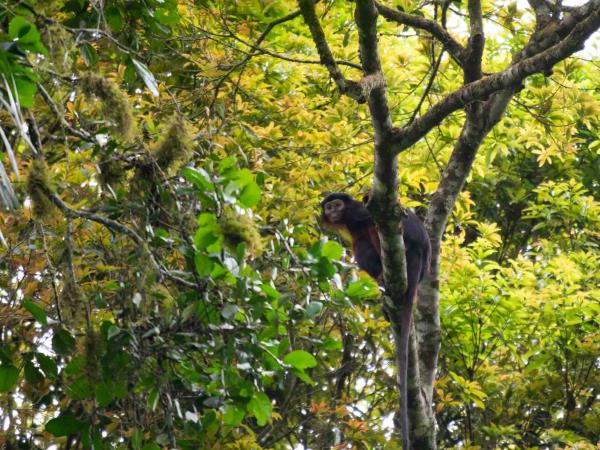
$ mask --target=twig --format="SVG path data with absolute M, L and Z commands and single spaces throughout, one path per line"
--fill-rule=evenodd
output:
M 37 83 L 38 90 L 51 110 L 58 119 L 63 127 L 67 129 L 70 133 L 86 141 L 92 141 L 94 140 L 90 133 L 84 130 L 80 130 L 75 128 L 67 122 L 63 114 L 59 111 L 58 107 L 51 97 L 42 84 Z
M 50 273 L 50 277 L 55 303 L 58 321 L 62 324 L 62 315 L 60 306 L 59 301 L 58 289 L 56 283 L 56 270 L 54 266 L 51 261 L 48 248 L 44 228 L 40 223 L 39 228 L 40 234 L 42 238 L 42 243 L 47 262 L 47 266 Z
M 67 224 L 67 228 L 65 237 L 65 241 L 67 264 L 66 274 L 73 286 L 77 286 L 77 280 L 75 272 L 74 257 L 73 229 L 72 218 L 66 215 Z M 89 331 L 91 328 L 91 306 L 89 300 L 84 296 L 85 300 L 86 324 Z
M 194 289 L 199 288 L 196 284 L 183 279 L 173 273 L 169 270 L 156 259 L 152 252 L 148 249 L 146 241 L 137 233 L 133 230 L 117 221 L 83 210 L 78 210 L 70 207 L 58 197 L 55 193 L 48 189 L 44 189 L 46 194 L 56 207 L 62 211 L 67 218 L 76 218 L 89 220 L 100 224 L 111 230 L 124 234 L 137 244 L 142 251 L 147 254 L 153 267 L 159 274 L 184 286 Z
M 413 122 L 420 111 L 420 109 L 425 99 L 427 98 L 435 80 L 444 52 L 443 48 L 435 62 L 430 78 L 427 85 L 420 100 L 411 117 L 408 122 L 409 125 Z
M 436 22 L 423 17 L 405 13 L 385 6 L 379 3 L 374 2 L 380 14 L 387 19 L 401 24 L 406 25 L 429 32 L 434 37 L 441 42 L 444 47 L 461 67 L 464 67 L 464 47 L 449 34 L 449 32 Z

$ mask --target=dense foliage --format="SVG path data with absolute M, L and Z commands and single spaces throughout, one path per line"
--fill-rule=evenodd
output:
M 367 108 L 338 95 L 320 65 L 305 23 L 295 18 L 280 25 L 268 25 L 293 11 L 294 5 L 284 1 L 60 0 L 34 4 L 12 0 L 0 6 L 0 121 L 4 150 L 0 155 L 14 187 L 15 210 L 0 211 L 0 444 L 12 448 L 232 448 L 396 448 L 389 441 L 397 405 L 390 333 L 382 314 L 377 286 L 354 267 L 340 242 L 324 238 L 316 220 L 321 193 L 343 189 L 359 195 L 370 187 L 372 146 Z M 468 184 L 448 224 L 442 258 L 441 307 L 443 338 L 435 400 L 440 448 L 595 448 L 599 441 L 600 275 L 600 159 L 598 62 L 586 60 L 595 50 L 590 44 L 587 54 L 560 63 L 550 77 L 533 76 L 511 105 L 505 118 L 484 141 Z M 439 72 L 423 107 L 460 82 L 456 64 L 424 37 L 383 25 L 381 39 L 395 121 L 408 121 L 426 87 L 432 61 L 439 59 Z M 458 112 L 400 157 L 402 203 L 418 209 L 426 206 L 460 130 Z M 531 18 L 511 3 L 483 4 L 486 15 L 498 24 L 487 43 L 486 72 L 498 69 L 531 29 Z M 337 58 L 352 72 L 358 59 L 351 2 L 328 1 L 319 6 Z M 462 36 L 461 4 L 452 14 L 453 33 Z M 401 1 L 404 10 L 416 9 L 416 2 Z M 16 170 L 11 170 L 10 152 L 16 154 Z

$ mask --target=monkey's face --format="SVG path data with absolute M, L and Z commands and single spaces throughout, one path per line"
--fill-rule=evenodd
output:
M 344 215 L 346 204 L 342 199 L 337 198 L 329 201 L 325 201 L 322 206 L 322 210 L 324 218 L 326 221 L 332 224 L 335 224 L 343 222 Z

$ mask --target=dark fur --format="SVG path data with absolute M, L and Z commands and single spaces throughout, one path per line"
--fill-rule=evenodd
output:
M 346 193 L 331 193 L 321 203 L 322 213 L 321 217 L 324 225 L 332 230 L 346 229 L 352 237 L 353 254 L 359 267 L 375 279 L 380 281 L 382 274 L 381 256 L 380 244 L 376 226 L 374 221 L 364 204 Z M 402 223 L 404 231 L 403 236 L 406 250 L 407 264 L 408 292 L 413 291 L 412 287 L 422 280 L 425 272 L 429 270 L 431 255 L 430 241 L 426 230 L 420 219 L 413 212 L 408 211 Z M 343 218 L 336 223 L 332 223 L 325 214 L 324 207 L 326 203 L 338 199 L 345 203 Z

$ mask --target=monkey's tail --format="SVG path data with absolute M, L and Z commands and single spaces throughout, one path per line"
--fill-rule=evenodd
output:
M 412 312 L 416 289 L 410 289 L 414 292 L 407 292 L 406 301 L 406 308 L 401 321 L 400 340 L 400 352 L 399 383 L 401 399 L 400 404 L 401 423 L 403 447 L 404 450 L 411 450 L 408 406 L 408 390 L 407 386 L 408 374 L 408 364 L 409 342 L 410 331 L 412 320 Z
M 401 317 L 400 346 L 399 377 L 401 416 L 401 422 L 403 446 L 404 450 L 411 450 L 408 403 L 408 370 L 409 348 L 409 338 L 411 329 L 413 306 L 415 302 L 419 283 L 420 275 L 426 264 L 426 256 L 414 249 L 407 249 L 407 290 L 404 299 L 405 304 L 402 319 Z

